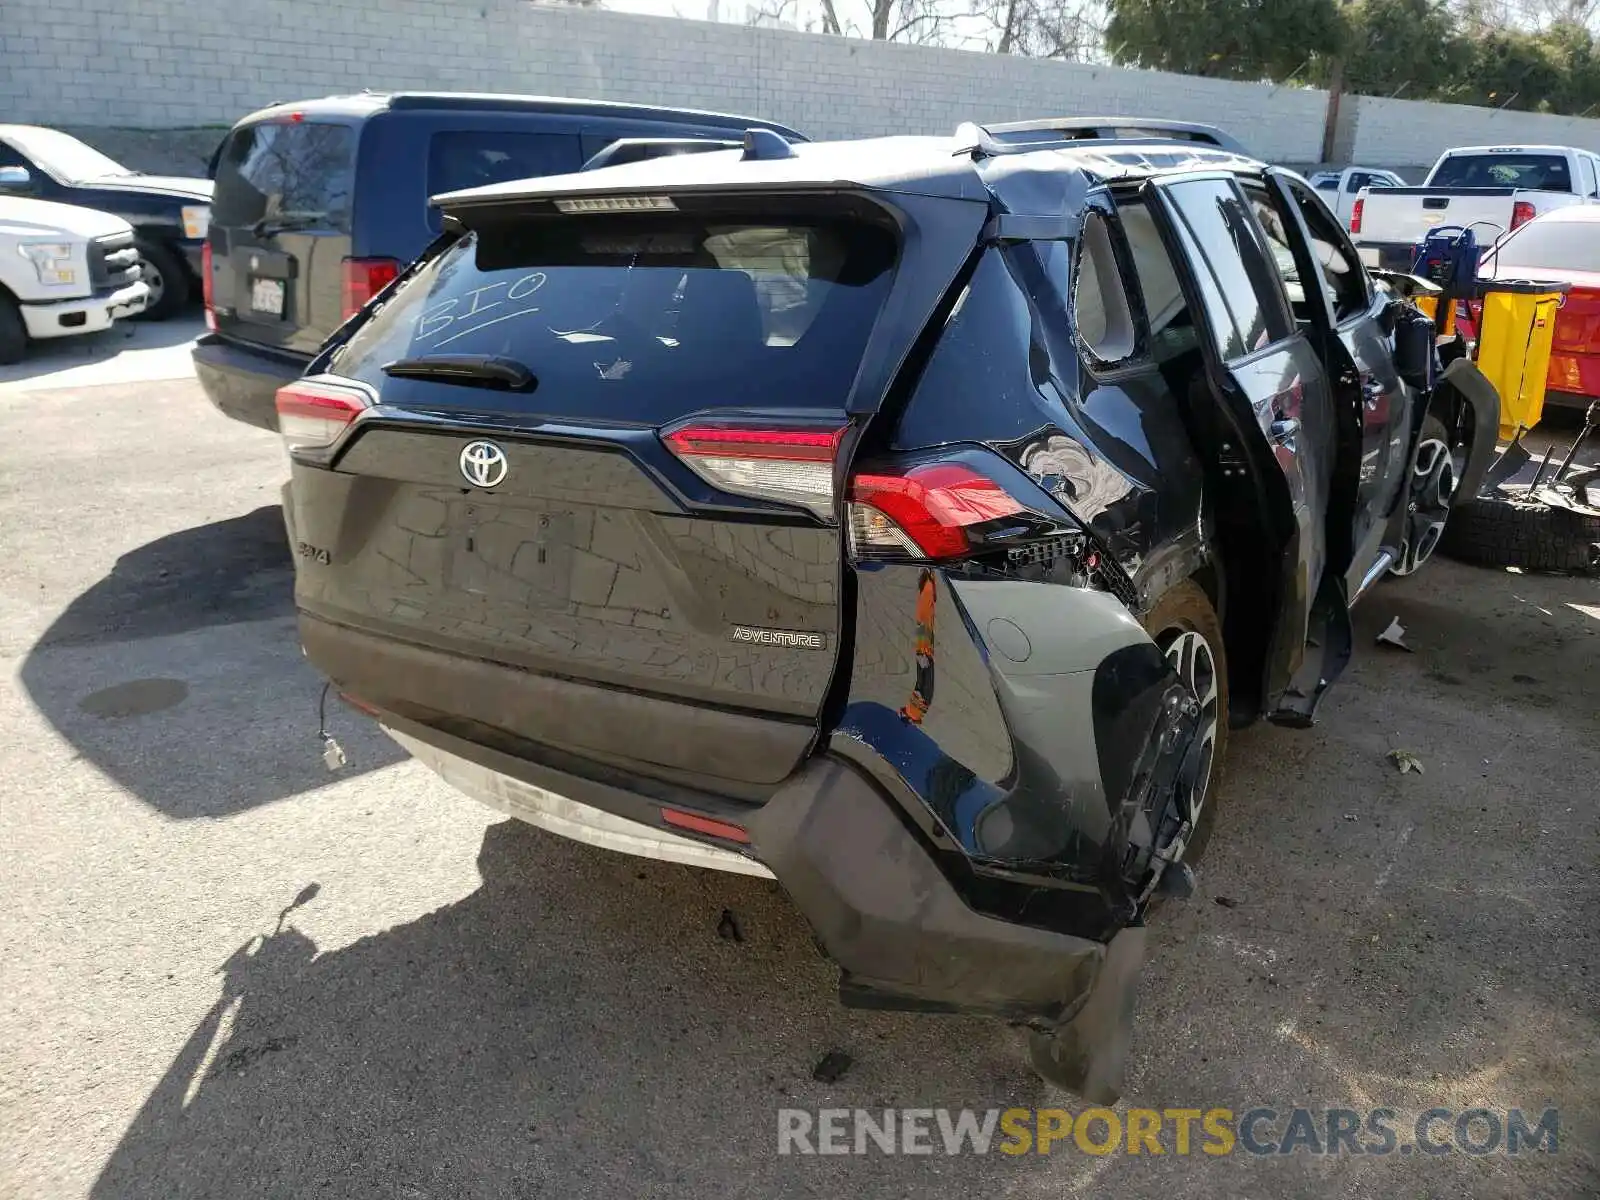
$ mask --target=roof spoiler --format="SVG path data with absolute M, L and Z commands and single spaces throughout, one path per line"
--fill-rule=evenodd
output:
M 1086 117 L 1082 118 L 1047 118 L 982 126 L 972 122 L 962 123 L 955 135 L 962 152 L 984 157 L 1029 152 L 1043 148 L 1089 142 L 1116 145 L 1171 145 L 1204 146 L 1246 157 L 1254 157 L 1238 140 L 1216 127 L 1197 123 L 1132 117 Z

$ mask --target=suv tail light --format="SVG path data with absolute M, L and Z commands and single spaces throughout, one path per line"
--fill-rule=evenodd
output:
M 202 248 L 202 257 L 201 276 L 205 324 L 207 329 L 214 332 L 217 328 L 214 301 L 213 254 L 211 243 L 208 237 Z
M 1014 530 L 1019 524 L 1030 526 L 1039 518 L 1005 490 L 1000 484 L 961 462 L 944 462 L 916 466 L 902 472 L 857 474 L 851 479 L 847 518 L 850 552 L 857 560 L 882 558 L 930 560 L 962 557 L 980 548 L 992 533 Z
M 347 320 L 358 312 L 380 291 L 400 274 L 400 262 L 390 258 L 345 258 L 342 262 L 342 318 Z
M 663 434 L 661 439 L 676 456 L 703 479 L 725 492 L 805 507 L 826 520 L 835 515 L 834 485 L 835 459 L 847 426 L 812 429 L 690 424 Z
M 1527 201 L 1514 201 L 1510 223 L 1510 230 L 1515 230 L 1535 217 L 1537 213 L 1534 205 Z
M 1358 197 L 1353 204 L 1349 220 L 1349 233 L 1360 233 L 1362 228 L 1364 204 L 1364 197 Z
M 321 448 L 331 445 L 368 404 L 365 394 L 357 390 L 308 380 L 300 380 L 278 389 L 275 399 L 280 434 L 288 450 Z

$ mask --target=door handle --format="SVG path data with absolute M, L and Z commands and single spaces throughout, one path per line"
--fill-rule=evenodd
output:
M 1283 417 L 1273 420 L 1269 427 L 1269 434 L 1273 441 L 1280 443 L 1286 443 L 1293 439 L 1300 429 L 1300 423 L 1298 419 L 1290 417 Z

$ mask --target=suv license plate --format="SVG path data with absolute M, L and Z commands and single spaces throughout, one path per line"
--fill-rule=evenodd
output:
M 251 290 L 251 306 L 254 311 L 282 317 L 285 304 L 285 287 L 281 280 L 259 278 L 252 281 Z

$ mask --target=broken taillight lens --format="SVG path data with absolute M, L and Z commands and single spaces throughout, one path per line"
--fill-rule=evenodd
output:
M 663 434 L 661 439 L 674 454 L 702 478 L 722 491 L 781 503 L 802 505 L 826 520 L 835 515 L 834 478 L 836 457 L 847 426 L 792 428 L 729 424 L 690 424 Z
M 332 444 L 368 405 L 366 395 L 359 390 L 312 380 L 300 380 L 278 389 L 275 400 L 279 429 L 287 450 L 318 449 Z
M 1510 222 L 1510 230 L 1514 230 L 1534 219 L 1537 214 L 1535 207 L 1530 201 L 1514 201 Z
M 855 474 L 850 481 L 847 523 L 850 551 L 855 559 L 905 559 L 930 560 L 961 558 L 982 547 L 986 533 L 1008 519 L 1035 515 L 994 480 L 961 462 L 923 464 L 901 471 L 874 471 Z

